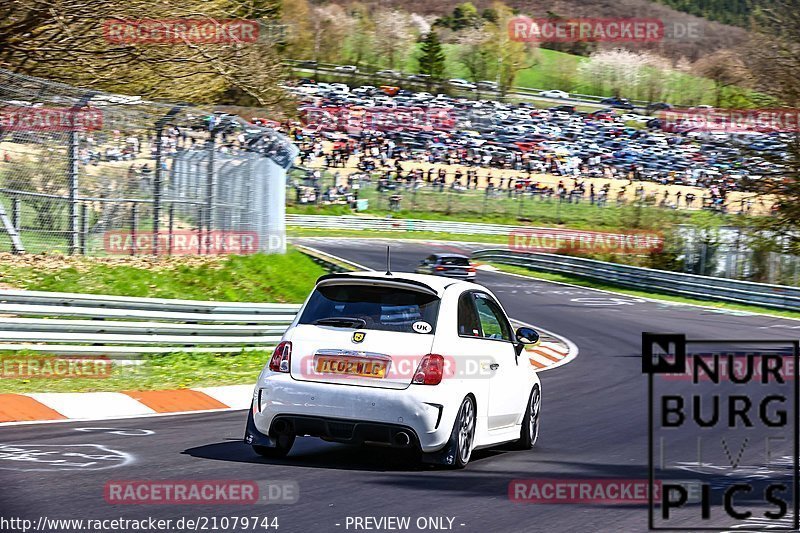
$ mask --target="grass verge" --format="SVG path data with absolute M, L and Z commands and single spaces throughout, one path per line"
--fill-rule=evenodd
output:
M 503 272 L 518 274 L 533 278 L 557 282 L 567 283 L 584 287 L 609 291 L 634 297 L 654 299 L 670 302 L 716 308 L 729 311 L 739 311 L 748 313 L 772 315 L 796 319 L 800 319 L 800 312 L 791 311 L 748 305 L 690 298 L 663 293 L 641 291 L 616 285 L 578 277 L 559 274 L 535 271 L 522 267 L 491 262 L 488 264 Z
M 301 303 L 325 269 L 291 247 L 287 255 L 261 255 L 218 257 L 192 257 L 164 259 L 140 258 L 89 258 L 37 255 L 0 257 L 0 280 L 5 288 L 116 295 L 228 301 Z M 66 358 L 32 352 L 0 353 L 0 393 L 117 391 L 190 388 L 254 382 L 272 350 L 257 350 L 231 354 L 191 353 L 148 354 L 136 357 L 135 364 L 120 364 L 114 361 L 101 372 L 84 373 L 81 377 L 64 377 L 64 371 L 48 372 L 55 360 Z M 31 370 L 20 373 L 19 364 Z
M 0 282 L 6 288 L 126 296 L 228 301 L 301 303 L 318 277 L 326 271 L 301 252 L 291 248 L 286 255 L 264 255 L 169 258 L 156 259 L 147 257 L 123 258 L 94 258 L 34 255 L 18 256 L 7 254 L 0 255 Z
M 314 228 L 287 227 L 287 236 L 292 237 L 347 237 L 401 239 L 427 240 L 465 242 L 484 242 L 488 244 L 508 244 L 509 237 L 505 235 L 460 234 L 425 231 L 390 231 L 368 230 L 346 230 Z

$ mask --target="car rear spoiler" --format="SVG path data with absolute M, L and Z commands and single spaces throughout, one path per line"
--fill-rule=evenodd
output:
M 371 284 L 387 286 L 392 286 L 426 293 L 440 298 L 441 296 L 437 290 L 430 286 L 420 281 L 398 278 L 393 278 L 388 276 L 384 278 L 373 276 L 364 276 L 349 274 L 327 274 L 318 278 L 316 284 L 331 284 L 340 281 L 354 281 L 360 284 Z

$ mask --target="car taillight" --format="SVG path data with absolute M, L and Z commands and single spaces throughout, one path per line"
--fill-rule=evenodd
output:
M 435 269 L 437 271 L 444 271 L 445 269 L 445 267 L 441 266 L 436 266 Z
M 476 268 L 474 266 L 470 266 L 467 270 L 469 272 L 476 272 Z
M 282 341 L 276 348 L 269 362 L 269 368 L 271 371 L 288 373 L 290 370 L 290 364 L 292 345 L 290 341 Z
M 416 384 L 431 385 L 437 385 L 442 381 L 444 365 L 444 357 L 437 354 L 428 354 L 423 357 L 413 377 L 412 383 Z

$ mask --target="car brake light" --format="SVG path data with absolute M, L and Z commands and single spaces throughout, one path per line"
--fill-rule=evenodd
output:
M 445 269 L 445 267 L 441 266 L 436 266 L 435 269 L 437 271 L 444 271 Z
M 470 266 L 467 270 L 469 272 L 476 272 L 476 268 L 474 266 Z
M 290 370 L 290 364 L 292 345 L 290 341 L 284 341 L 279 343 L 272 355 L 269 364 L 269 368 L 271 371 L 288 373 Z
M 412 383 L 416 384 L 431 385 L 437 385 L 442 381 L 444 365 L 444 357 L 437 354 L 428 354 L 423 357 L 413 377 Z

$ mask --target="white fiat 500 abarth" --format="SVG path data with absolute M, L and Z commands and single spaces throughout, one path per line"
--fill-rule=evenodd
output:
M 280 458 L 289 452 L 297 436 L 314 436 L 336 442 L 418 449 L 423 461 L 464 468 L 474 450 L 513 441 L 521 449 L 530 449 L 538 437 L 542 386 L 523 351 L 526 345 L 539 343 L 539 333 L 525 326 L 513 332 L 508 317 L 492 293 L 478 284 L 421 274 L 362 272 L 322 276 L 258 378 L 244 438 L 258 454 Z

